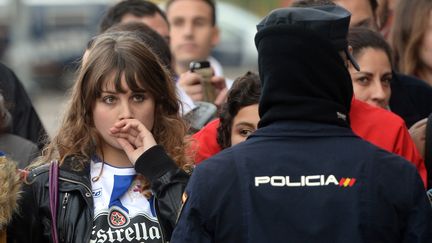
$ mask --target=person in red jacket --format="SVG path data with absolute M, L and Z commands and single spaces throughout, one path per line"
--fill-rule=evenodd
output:
M 258 108 L 258 104 L 261 91 L 261 86 L 259 76 L 251 71 L 237 78 L 234 82 L 227 96 L 227 101 L 222 107 L 220 115 L 220 119 L 213 120 L 192 136 L 197 143 L 191 145 L 195 146 L 193 149 L 196 163 L 208 158 L 217 153 L 221 150 L 237 144 L 243 141 L 256 130 L 259 121 Z
M 384 109 L 372 106 L 366 103 L 353 98 L 351 104 L 351 110 L 349 114 L 352 129 L 357 135 L 371 143 L 387 151 L 400 155 L 415 165 L 420 175 L 425 186 L 427 185 L 427 174 L 424 162 L 409 134 L 404 121 L 397 115 Z M 195 163 L 197 164 L 222 150 L 220 144 L 217 140 L 218 134 L 218 128 L 221 120 L 217 119 L 207 124 L 203 129 L 193 135 L 195 142 Z

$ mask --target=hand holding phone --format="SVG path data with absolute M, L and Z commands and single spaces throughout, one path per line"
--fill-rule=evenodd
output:
M 213 75 L 213 71 L 208 61 L 194 61 L 190 63 L 190 71 L 193 72 L 200 74 L 202 78 L 202 82 L 201 83 L 203 91 L 203 101 L 212 103 L 215 101 L 216 97 L 215 88 L 211 82 L 211 78 Z

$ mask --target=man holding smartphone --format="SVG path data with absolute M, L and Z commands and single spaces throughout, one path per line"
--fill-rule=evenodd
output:
M 212 0 L 171 0 L 167 2 L 166 9 L 167 16 L 170 26 L 170 48 L 175 60 L 174 69 L 178 76 L 178 86 L 186 92 L 194 102 L 203 100 L 203 88 L 201 84 L 203 78 L 199 73 L 189 71 L 189 66 L 192 61 L 210 61 L 214 74 L 210 81 L 215 88 L 217 98 L 212 102 L 219 106 L 224 100 L 224 95 L 226 88 L 225 80 L 222 73 L 222 69 L 219 63 L 210 56 L 211 49 L 219 43 L 219 30 L 216 24 L 216 14 L 215 5 Z

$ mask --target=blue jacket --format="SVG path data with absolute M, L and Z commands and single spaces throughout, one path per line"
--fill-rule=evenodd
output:
M 353 134 L 349 128 L 324 124 L 290 121 L 275 123 L 260 129 L 245 142 L 224 151 L 197 166 L 186 188 L 187 199 L 172 238 L 173 243 L 184 242 L 346 242 L 432 242 L 432 210 L 426 196 L 422 182 L 415 168 L 401 157 L 391 154 L 372 145 Z

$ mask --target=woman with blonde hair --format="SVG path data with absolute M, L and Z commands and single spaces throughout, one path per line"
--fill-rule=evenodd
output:
M 179 115 L 179 102 L 176 96 L 174 85 L 167 72 L 150 49 L 131 32 L 105 33 L 95 39 L 85 61 L 79 69 L 77 79 L 71 93 L 69 105 L 59 131 L 44 151 L 44 156 L 34 165 L 27 179 L 21 203 L 21 212 L 13 223 L 12 238 L 17 242 L 48 242 L 52 239 L 62 242 L 141 242 L 164 242 L 169 240 L 181 203 L 181 196 L 188 179 L 189 160 L 185 154 L 187 144 L 184 139 L 187 129 Z M 58 186 L 58 203 L 57 210 L 50 210 L 50 202 L 54 201 L 49 192 L 47 184 Z M 53 183 L 55 168 L 50 162 L 54 160 L 58 161 L 58 184 Z
M 396 8 L 393 26 L 390 39 L 394 53 L 395 63 L 400 72 L 406 74 L 415 76 L 425 81 L 432 86 L 432 5 L 432 1 L 426 0 L 410 0 L 408 1 L 399 1 Z

